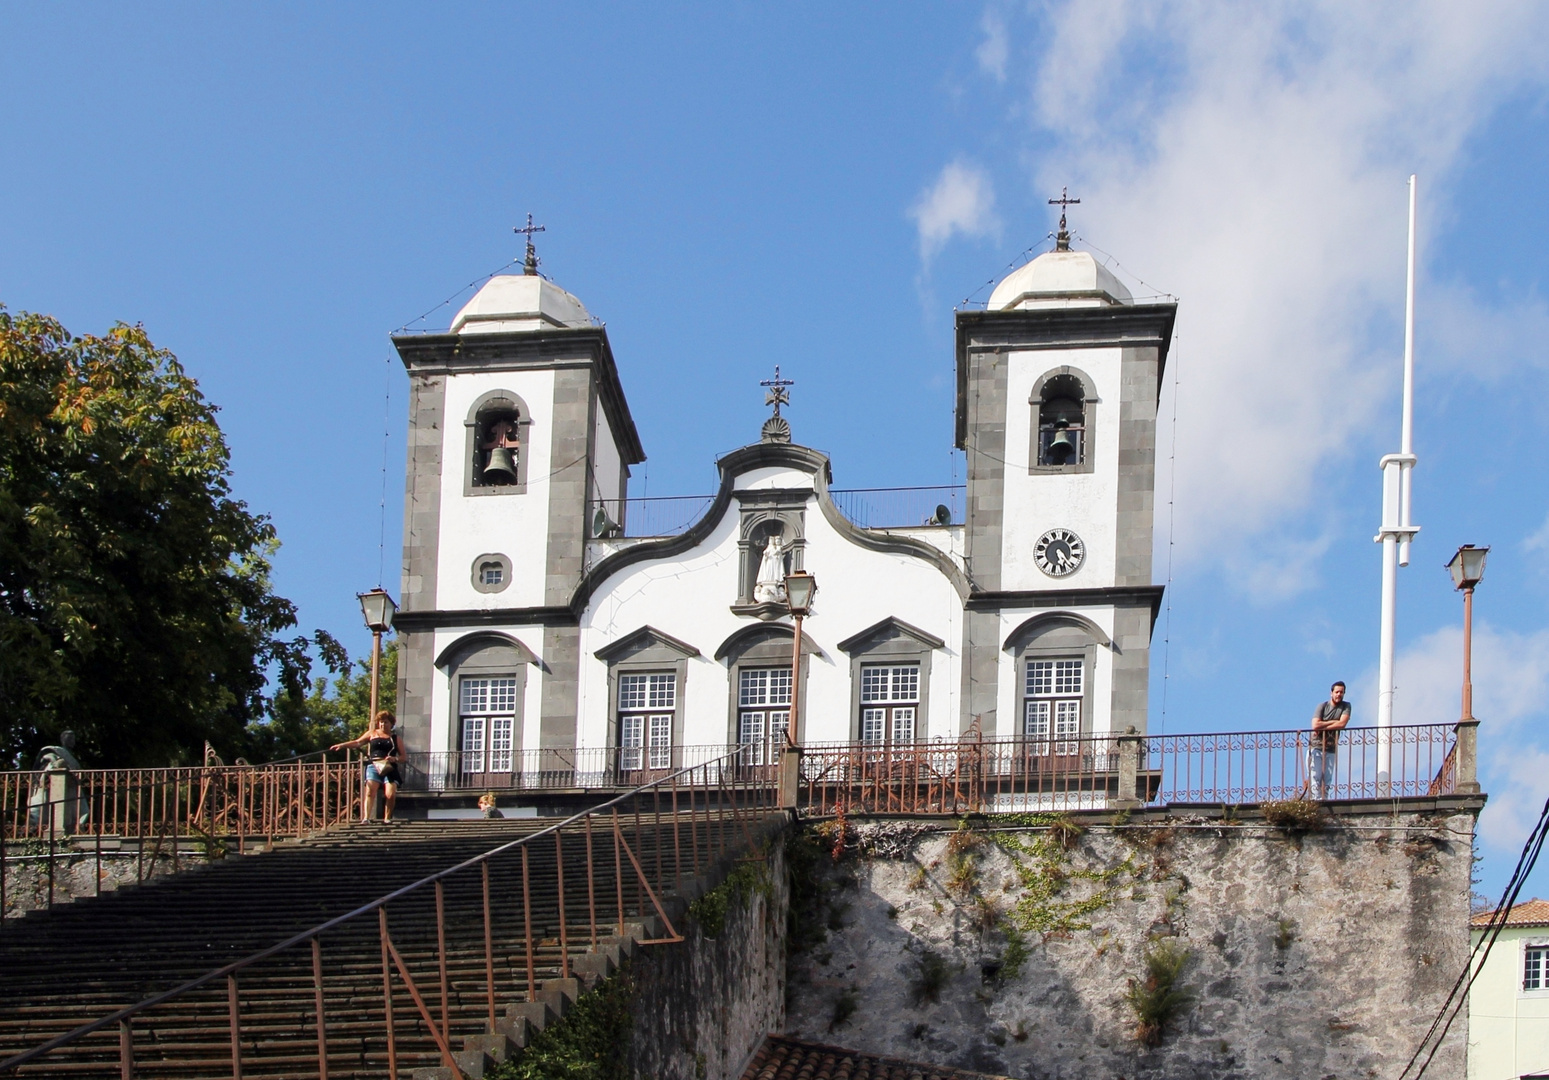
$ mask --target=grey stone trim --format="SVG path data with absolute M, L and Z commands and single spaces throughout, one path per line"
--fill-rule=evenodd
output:
M 533 413 L 521 397 L 508 390 L 494 390 L 482 395 L 475 401 L 465 417 L 464 424 L 466 434 L 463 475 L 463 496 L 509 495 L 526 493 L 528 475 L 528 461 L 531 449 Z M 517 471 L 517 483 L 506 485 L 478 485 L 474 483 L 479 451 L 476 442 L 477 417 L 484 409 L 504 404 L 517 413 L 520 444 L 516 461 Z
M 723 649 L 735 639 L 741 639 L 737 648 L 717 653 L 716 659 L 726 661 L 728 676 L 728 713 L 727 746 L 740 745 L 740 674 L 743 668 L 791 668 L 793 659 L 791 643 L 793 627 L 783 624 L 772 626 L 750 627 L 729 638 Z M 798 743 L 803 742 L 807 713 L 807 688 L 811 664 L 805 662 L 801 667 L 799 684 L 794 689 L 797 709 L 796 728 L 789 736 Z M 823 655 L 803 632 L 802 656 Z M 785 633 L 771 633 L 782 625 Z
M 755 624 L 743 627 L 729 635 L 716 650 L 713 658 L 718 661 L 731 657 L 733 661 L 747 650 L 766 640 L 781 640 L 790 643 L 795 627 L 787 622 Z M 827 655 L 804 630 L 802 637 L 802 655 L 817 655 L 826 659 Z M 785 647 L 788 656 L 791 648 L 788 643 Z
M 1035 382 L 1028 401 L 1031 414 L 1028 471 L 1030 475 L 1092 473 L 1095 468 L 1099 419 L 1097 406 L 1100 402 L 1094 381 L 1083 370 L 1067 365 L 1063 365 L 1046 371 Z M 1056 465 L 1039 464 L 1040 423 L 1043 391 L 1049 380 L 1059 376 L 1070 376 L 1079 380 L 1083 388 L 1084 413 L 1083 418 L 1082 460 L 1076 464 Z
M 400 592 L 400 610 L 406 613 L 434 609 L 437 603 L 439 526 L 442 474 L 442 450 L 446 381 L 443 375 L 411 373 L 407 454 L 403 564 Z
M 1149 651 L 1155 616 L 1141 607 L 1118 607 L 1114 613 L 1115 630 L 1113 656 L 1111 720 L 1114 732 L 1125 732 L 1130 726 L 1143 735 L 1148 729 L 1149 675 Z
M 893 616 L 889 616 L 867 628 L 837 644 L 837 649 L 847 654 L 865 650 L 868 643 L 874 638 L 888 638 L 904 635 L 913 639 L 921 645 L 931 650 L 943 648 L 945 644 L 944 640 Z
M 495 676 L 516 678 L 517 684 L 512 743 L 513 764 L 520 761 L 524 721 L 527 664 L 536 658 L 525 645 L 508 636 L 484 634 L 462 639 L 443 651 L 438 667 L 444 667 L 449 685 L 448 745 L 439 749 L 456 751 L 461 749 L 461 678 L 468 676 L 484 678 Z M 443 664 L 450 654 L 454 658 Z
M 1160 385 L 1176 314 L 1177 304 L 1165 303 L 1103 308 L 957 312 L 956 320 L 956 407 L 955 446 L 964 449 L 969 420 L 970 354 L 1063 348 L 1144 347 L 1157 349 L 1157 378 Z
M 409 750 L 428 750 L 431 731 L 431 713 L 434 685 L 437 673 L 432 660 L 433 634 L 428 631 L 412 631 L 397 625 L 398 667 L 398 681 L 396 700 L 399 733 Z
M 542 666 L 542 662 L 526 644 L 510 634 L 488 631 L 476 631 L 456 639 L 447 645 L 435 659 L 434 664 L 436 668 L 445 671 L 462 666 L 465 657 L 475 651 L 496 647 L 511 650 L 522 663 Z
M 1120 587 L 1038 591 L 1024 590 L 976 593 L 967 601 L 967 608 L 972 611 L 997 612 L 1003 608 L 1070 608 L 1112 606 L 1149 607 L 1153 621 L 1159 611 L 1165 589 L 1161 586 Z
M 618 660 L 637 653 L 651 646 L 657 646 L 689 658 L 701 655 L 697 648 L 649 625 L 645 625 L 594 652 L 596 658 L 606 661 Z
M 543 656 L 545 671 L 542 687 L 540 721 L 540 749 L 576 747 L 579 679 L 579 628 L 574 626 L 550 626 L 544 628 Z
M 1078 657 L 1083 660 L 1083 691 L 1081 701 L 1080 733 L 1086 735 L 1092 733 L 1095 690 L 1096 645 L 1085 635 L 1084 628 L 1072 623 L 1047 626 L 1018 649 L 1015 669 L 1017 713 L 1010 730 L 995 732 L 1002 737 L 1025 738 L 1027 664 L 1031 660 L 1067 659 Z
M 1150 585 L 1152 571 L 1159 359 L 1155 348 L 1127 348 L 1122 351 L 1116 522 L 1116 584 L 1121 585 Z
M 977 718 L 982 732 L 991 733 L 997 731 L 998 683 L 1000 671 L 999 620 L 997 611 L 985 611 L 969 608 L 964 611 L 962 665 L 962 692 L 963 712 L 960 718 L 960 732 L 968 732 Z
M 554 375 L 546 551 L 545 603 L 556 606 L 567 604 L 584 574 L 584 552 L 587 535 L 593 425 L 592 373 L 581 367 L 555 370 Z
M 1006 429 L 1008 414 L 1008 358 L 1003 352 L 976 353 L 962 369 L 963 383 L 961 390 L 965 436 L 958 445 L 966 450 L 967 466 L 964 547 L 967 570 L 975 591 L 999 588 L 1002 574 L 1002 548 L 1006 469 Z M 973 439 L 966 439 L 966 430 L 973 432 Z
M 454 334 L 400 335 L 391 339 L 410 375 L 418 372 L 442 374 L 464 371 L 509 371 L 580 366 L 595 369 L 599 396 L 626 465 L 637 464 L 646 458 L 622 388 L 605 328 L 599 327 L 576 328 L 458 335 Z
M 916 631 L 906 623 L 891 618 L 847 640 L 851 646 L 864 641 L 864 647 L 851 649 L 842 644 L 840 648 L 850 654 L 851 701 L 849 719 L 850 740 L 859 742 L 861 738 L 860 726 L 862 667 L 868 665 L 916 663 L 919 667 L 919 698 L 916 706 L 915 727 L 916 741 L 923 741 L 929 737 L 929 708 L 931 664 L 934 649 L 945 645 L 940 639 Z
M 478 556 L 473 560 L 470 570 L 470 580 L 475 591 L 486 594 L 494 594 L 502 592 L 510 586 L 512 575 L 512 563 L 508 556 L 500 553 L 486 553 Z M 482 569 L 484 565 L 492 562 L 497 563 L 502 571 L 501 581 L 497 584 L 485 584 L 482 579 Z
M 680 643 L 670 644 L 657 640 L 654 636 L 637 631 L 629 636 L 630 646 L 603 658 L 608 662 L 608 722 L 607 745 L 611 750 L 620 747 L 621 711 L 618 707 L 618 677 L 622 674 L 671 671 L 676 677 L 671 738 L 671 762 L 673 767 L 681 767 L 688 659 L 679 647 Z
M 1002 646 L 1004 650 L 1013 651 L 1028 641 L 1056 626 L 1073 626 L 1102 646 L 1112 648 L 1115 642 L 1093 621 L 1079 612 L 1058 611 L 1041 613 L 1024 621 L 1007 636 Z
M 539 624 L 560 625 L 578 625 L 578 616 L 569 606 L 561 607 L 538 607 L 440 610 L 408 613 L 400 612 L 394 619 L 396 629 L 418 631 L 451 627 L 466 627 Z

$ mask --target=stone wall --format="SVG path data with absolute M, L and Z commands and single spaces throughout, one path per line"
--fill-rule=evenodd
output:
M 136 848 L 103 851 L 99 860 L 95 853 L 63 850 L 54 857 L 53 905 L 67 903 L 77 898 L 94 896 L 99 889 L 104 893 L 161 875 L 204 865 L 207 861 L 203 854 L 187 851 L 180 852 L 176 867 L 170 853 L 165 848 L 157 855 L 149 844 L 143 859 Z M 22 841 L 7 843 L 4 867 L 4 918 L 8 919 L 49 906 L 49 890 L 47 845 Z
M 1272 827 L 1259 818 L 1185 817 L 1165 813 L 997 816 L 968 823 L 899 821 L 850 825 L 841 843 L 834 823 L 819 827 L 831 855 L 822 861 L 824 939 L 792 954 L 786 1033 L 870 1052 L 1035 1080 L 1233 1077 L 1272 1080 L 1396 1076 L 1465 963 L 1473 829 L 1480 800 L 1441 799 L 1340 807 L 1328 828 L 1305 832 Z M 1190 998 L 1163 1026 L 1156 1046 L 1142 1044 L 1129 989 L 1147 978 L 1146 956 L 1169 952 L 1186 958 L 1176 986 Z M 1462 1076 L 1466 1034 L 1460 1019 L 1432 1067 L 1436 1076 Z
M 675 916 L 675 925 L 686 937 L 682 943 L 646 946 L 636 953 L 629 972 L 634 983 L 636 1021 L 630 1056 L 630 1074 L 655 1080 L 735 1080 L 766 1034 L 784 1026 L 786 964 L 785 936 L 789 897 L 782 833 L 769 835 L 767 862 L 740 862 L 744 867 L 759 867 L 757 885 L 727 905 L 722 926 L 715 937 L 708 937 L 702 923 L 685 913 Z

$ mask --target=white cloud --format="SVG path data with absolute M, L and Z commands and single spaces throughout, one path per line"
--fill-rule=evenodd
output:
M 1396 447 L 1398 417 L 1387 415 L 1400 377 L 1390 330 L 1402 313 L 1406 175 L 1420 173 L 1422 228 L 1436 220 L 1467 140 L 1509 95 L 1549 79 L 1549 61 L 1538 43 L 1549 36 L 1549 7 L 1523 0 L 1461 6 L 1442 2 L 1217 4 L 1192 0 L 1145 4 L 1084 0 L 1053 8 L 1028 95 L 1035 123 L 1056 145 L 1037 154 L 1034 195 L 1069 187 L 1084 200 L 1072 228 L 1182 300 L 1173 364 L 1178 374 L 1177 551 L 1233 552 L 1238 584 L 1262 592 L 1273 561 L 1261 539 L 1278 531 L 1318 535 L 1314 500 L 1329 466 Z M 1489 346 L 1502 365 L 1544 340 L 1545 308 L 1536 302 L 1490 309 L 1497 341 Z M 1476 315 L 1480 305 L 1452 286 L 1430 283 L 1424 292 L 1442 348 L 1420 341 L 1422 358 L 1457 349 L 1446 337 Z M 1157 490 L 1168 490 L 1164 459 Z
M 1549 550 L 1549 517 L 1546 518 L 1543 524 L 1522 542 L 1523 549 L 1528 552 Z
M 999 226 L 994 211 L 994 194 L 992 182 L 984 170 L 956 160 L 944 168 L 933 186 L 923 193 L 909 213 L 917 224 L 922 262 L 927 264 L 956 233 L 979 238 L 993 233 Z
M 994 9 L 986 11 L 981 21 L 981 28 L 984 34 L 984 39 L 975 51 L 975 57 L 981 69 L 999 83 L 1006 81 L 1009 52 L 1009 37 L 1004 18 Z
M 1480 720 L 1479 737 L 1481 782 L 1491 797 L 1481 818 L 1480 839 L 1485 846 L 1500 853 L 1515 851 L 1522 843 L 1549 793 L 1549 753 L 1538 745 L 1541 726 L 1549 716 L 1549 628 L 1528 634 L 1498 629 L 1482 621 L 1475 626 L 1473 640 L 1474 715 Z M 1396 660 L 1395 723 L 1406 724 L 1454 722 L 1460 714 L 1462 669 L 1461 626 L 1438 629 L 1401 652 Z M 1362 681 L 1361 710 L 1369 719 L 1376 715 L 1376 674 L 1370 671 Z

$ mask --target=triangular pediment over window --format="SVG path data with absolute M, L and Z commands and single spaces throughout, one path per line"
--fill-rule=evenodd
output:
M 630 658 L 649 649 L 664 649 L 687 658 L 700 656 L 700 649 L 648 625 L 644 625 L 636 630 L 594 652 L 594 656 L 607 662 Z
M 839 643 L 837 648 L 848 655 L 864 651 L 882 641 L 899 638 L 909 638 L 932 650 L 944 647 L 944 640 L 900 619 L 890 616 Z

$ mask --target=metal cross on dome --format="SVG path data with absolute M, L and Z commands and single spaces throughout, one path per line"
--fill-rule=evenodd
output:
M 526 236 L 526 249 L 524 265 L 524 274 L 530 276 L 537 275 L 538 260 L 532 238 L 535 233 L 546 232 L 546 226 L 540 225 L 534 225 L 532 213 L 526 215 L 527 222 L 525 227 L 519 226 L 512 229 L 516 234 Z
M 788 388 L 794 385 L 794 380 L 785 379 L 781 377 L 779 364 L 775 366 L 774 379 L 761 381 L 760 386 L 770 388 L 766 394 L 765 405 L 773 405 L 773 417 L 779 417 L 781 404 L 789 404 L 789 397 Z
M 1056 250 L 1063 251 L 1069 251 L 1070 237 L 1067 226 L 1066 209 L 1069 205 L 1077 205 L 1081 204 L 1081 198 L 1068 198 L 1068 188 L 1062 186 L 1062 195 L 1059 199 L 1050 198 L 1047 202 L 1051 205 L 1061 205 L 1061 214 L 1058 232 L 1056 236 Z

